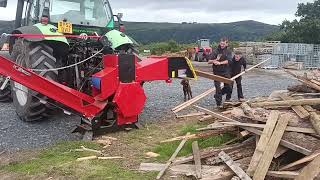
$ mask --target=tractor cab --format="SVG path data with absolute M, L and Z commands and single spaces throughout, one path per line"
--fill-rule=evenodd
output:
M 210 48 L 210 40 L 208 39 L 201 39 L 197 41 L 198 47 L 199 49 Z
M 205 61 L 203 60 L 207 61 L 208 60 L 208 56 L 212 53 L 212 48 L 210 46 L 210 39 L 199 39 L 197 42 L 197 44 L 195 58 L 194 60 L 197 61 Z
M 59 32 L 65 34 L 74 34 L 79 35 L 84 33 L 89 34 L 97 33 L 98 34 L 105 34 L 108 30 L 112 30 L 116 28 L 114 16 L 117 20 L 119 29 L 123 29 L 121 21 L 122 14 L 114 15 L 112 11 L 108 0 L 18 0 L 17 8 L 16 21 L 16 28 L 23 26 L 31 26 L 38 23 L 47 24 L 51 24 L 57 27 Z

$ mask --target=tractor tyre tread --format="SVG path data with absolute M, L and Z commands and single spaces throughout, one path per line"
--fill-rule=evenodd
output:
M 27 68 L 34 69 L 48 70 L 56 67 L 56 59 L 53 55 L 53 49 L 49 46 L 43 43 L 31 43 L 24 41 L 17 41 L 19 49 L 16 48 L 16 50 L 25 53 L 24 59 Z M 17 101 L 16 97 L 13 92 L 14 105 L 16 106 L 16 110 L 19 117 L 24 121 L 30 122 L 33 121 L 39 121 L 52 115 L 53 108 L 48 103 L 44 103 L 40 102 L 40 98 L 48 102 L 48 98 L 37 92 L 28 89 L 28 93 L 27 97 L 28 97 L 27 103 L 25 106 L 21 106 Z M 39 71 L 41 72 L 34 71 L 44 77 L 51 80 L 57 80 L 58 72 L 56 71 Z

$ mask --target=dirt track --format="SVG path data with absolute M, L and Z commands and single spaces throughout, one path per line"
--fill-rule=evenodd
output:
M 40 122 L 29 123 L 21 121 L 16 115 L 12 103 L 7 104 L 0 104 L 0 153 L 2 150 L 9 151 L 15 151 L 25 149 L 42 148 L 60 141 L 71 140 L 79 140 L 81 136 L 71 133 L 75 125 L 79 123 L 79 117 L 62 115 Z M 140 119 L 143 123 L 156 122 L 165 119 L 169 119 L 174 116 L 169 110 L 183 101 L 183 97 L 182 88 L 179 81 L 174 81 L 171 85 L 164 82 L 145 83 L 145 88 L 148 100 L 145 110 Z M 256 70 L 244 76 L 243 84 L 244 88 L 244 93 L 247 98 L 266 95 L 269 95 L 273 90 L 286 89 L 288 85 L 296 82 L 283 72 L 279 71 Z M 198 95 L 208 89 L 213 87 L 213 82 L 205 79 L 200 78 L 198 81 L 191 82 L 194 96 Z M 200 103 L 202 105 L 212 109 L 214 106 L 213 95 L 210 95 Z M 211 69 L 204 64 L 199 64 L 203 67 L 210 70 Z M 196 62 L 196 68 L 198 66 Z

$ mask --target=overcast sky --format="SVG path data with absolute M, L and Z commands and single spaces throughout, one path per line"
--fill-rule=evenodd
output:
M 110 0 L 111 5 L 115 14 L 121 11 L 124 15 L 123 20 L 127 21 L 148 22 L 188 22 L 211 23 L 231 22 L 245 20 L 254 20 L 276 25 L 281 23 L 285 19 L 291 20 L 295 18 L 294 13 L 296 12 L 297 4 L 300 2 L 312 2 L 315 0 Z M 17 0 L 9 0 L 7 9 L 0 8 L 0 20 L 7 20 L 14 19 Z

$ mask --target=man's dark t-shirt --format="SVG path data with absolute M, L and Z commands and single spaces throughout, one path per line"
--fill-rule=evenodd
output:
M 234 76 L 242 72 L 241 71 L 242 66 L 243 66 L 245 71 L 246 67 L 246 61 L 244 57 L 240 57 L 242 58 L 238 61 L 235 60 L 235 57 L 233 57 L 232 62 L 230 66 L 231 66 L 231 75 Z
M 212 65 L 214 75 L 215 74 L 220 75 L 225 74 L 229 74 L 230 72 L 230 65 L 232 62 L 232 52 L 227 48 L 221 49 L 221 48 L 219 45 L 218 47 L 210 56 L 210 60 L 214 60 L 215 59 L 220 55 L 221 55 L 221 57 L 219 61 L 221 62 L 227 60 L 230 62 L 228 64 L 220 65 Z

